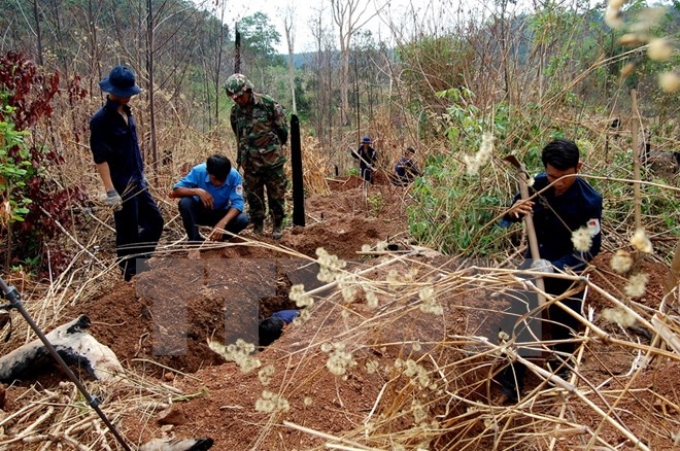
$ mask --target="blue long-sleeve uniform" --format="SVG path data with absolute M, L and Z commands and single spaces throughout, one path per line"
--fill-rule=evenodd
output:
M 282 319 L 286 324 L 290 324 L 295 318 L 299 316 L 299 310 L 281 310 L 283 311 L 279 311 L 272 314 L 272 317 L 274 317 Z
M 603 205 L 602 196 L 584 180 L 577 177 L 572 185 L 560 196 L 556 196 L 552 187 L 534 198 L 533 217 L 539 248 L 540 257 L 550 261 L 552 265 L 561 270 L 569 268 L 576 272 L 583 270 L 588 262 L 600 252 L 602 239 L 601 224 Z M 533 326 L 542 329 L 530 332 L 532 338 L 546 326 L 550 329 L 550 337 L 558 342 L 552 347 L 563 356 L 574 353 L 575 345 L 571 340 L 572 334 L 579 330 L 580 322 L 556 303 L 547 308 L 547 313 L 550 323 L 535 322 Z M 499 378 L 505 393 L 514 396 L 523 388 L 526 367 L 521 363 L 515 362 L 501 371 Z M 586 226 L 592 234 L 592 243 L 588 252 L 580 252 L 575 249 L 572 240 L 572 232 Z M 546 274 L 544 280 L 546 292 L 557 296 L 563 294 L 573 286 L 571 281 L 552 277 Z M 560 301 L 575 313 L 581 312 L 584 291 L 580 291 Z M 537 308 L 538 302 L 535 293 L 527 292 L 520 295 L 527 301 L 522 305 L 516 304 L 513 308 L 521 314 L 526 313 L 527 309 Z M 534 185 L 531 189 L 532 195 L 549 185 L 546 173 L 536 176 Z M 502 226 L 522 220 L 507 214 L 502 221 Z M 531 253 L 528 249 L 525 256 L 529 260 Z M 513 203 L 521 199 L 518 193 Z M 527 259 L 523 266 L 527 266 Z
M 129 257 L 136 254 L 146 259 L 155 249 L 163 230 L 164 220 L 149 190 L 143 171 L 143 162 L 138 140 L 136 124 L 130 108 L 126 104 L 123 109 L 128 118 L 127 123 L 118 110 L 120 104 L 107 96 L 106 104 L 93 115 L 90 121 L 90 145 L 95 165 L 107 163 L 114 188 L 123 199 L 122 210 L 114 212 L 117 252 L 120 259 L 119 264 L 124 272 L 125 281 L 129 279 L 137 273 L 136 260 Z

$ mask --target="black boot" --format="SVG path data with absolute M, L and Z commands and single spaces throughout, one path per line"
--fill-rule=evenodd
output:
M 254 223 L 253 233 L 256 235 L 263 235 L 264 231 L 264 229 L 263 220 L 259 219 L 261 220 L 256 220 L 252 223 Z
M 522 363 L 516 362 L 507 366 L 498 374 L 497 379 L 501 386 L 501 391 L 506 397 L 506 402 L 512 403 L 516 403 L 518 400 L 524 387 L 524 381 L 526 373 L 526 367 Z
M 283 232 L 283 218 L 275 218 L 274 220 L 273 233 L 272 235 L 273 239 L 278 240 L 278 239 L 282 238 Z

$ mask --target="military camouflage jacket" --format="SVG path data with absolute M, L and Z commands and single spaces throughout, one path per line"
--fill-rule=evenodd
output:
M 242 165 L 245 170 L 254 172 L 279 168 L 285 163 L 286 159 L 281 150 L 281 146 L 287 143 L 288 131 L 283 107 L 270 97 L 252 92 L 252 103 L 243 108 L 235 104 L 231 110 L 230 123 L 238 141 L 238 147 L 237 164 Z

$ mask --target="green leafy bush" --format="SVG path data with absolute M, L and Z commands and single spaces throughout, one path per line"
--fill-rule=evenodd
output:
M 408 211 L 410 231 L 415 238 L 424 244 L 446 253 L 471 257 L 492 257 L 505 253 L 510 246 L 510 236 L 518 230 L 501 228 L 498 222 L 517 190 L 515 170 L 502 159 L 511 153 L 524 163 L 531 175 L 542 171 L 541 152 L 544 144 L 552 139 L 565 136 L 563 130 L 551 123 L 550 115 L 545 114 L 537 104 L 527 104 L 517 109 L 502 101 L 483 111 L 476 105 L 475 93 L 466 88 L 455 88 L 438 93 L 438 97 L 450 101 L 444 118 L 446 122 L 445 134 L 450 144 L 448 152 L 431 156 L 425 163 L 425 175 L 415 181 L 412 191 L 415 201 Z M 581 130 L 577 129 L 574 137 L 581 136 Z
M 491 173 L 500 171 L 494 167 L 484 169 L 479 176 L 466 175 L 464 166 L 458 161 L 450 157 L 434 162 L 429 162 L 424 176 L 414 181 L 413 192 L 416 202 L 408 208 L 410 233 L 420 242 L 448 254 L 476 257 L 489 257 L 502 251 L 507 244 L 508 231 L 499 227 L 496 223 L 498 216 L 503 212 L 509 193 L 498 185 Z
M 425 164 L 424 176 L 415 180 L 412 191 L 415 201 L 408 209 L 410 233 L 422 243 L 446 253 L 471 257 L 488 257 L 501 252 L 507 244 L 508 230 L 498 227 L 497 221 L 513 191 L 509 186 L 505 171 L 497 159 L 490 155 L 490 162 L 476 166 L 473 170 L 465 164 L 465 159 L 473 159 L 483 145 L 484 131 L 494 131 L 494 120 L 489 124 L 485 124 L 482 114 L 473 103 L 474 93 L 464 88 L 441 92 L 437 96 L 449 99 L 451 103 L 445 116 L 447 123 L 446 136 L 452 144 L 449 153 L 431 156 Z M 499 126 L 505 127 L 502 120 Z
M 23 137 L 28 133 L 15 130 L 13 123 L 0 119 L 0 188 L 2 208 L 2 215 L 0 221 L 5 227 L 9 224 L 19 221 L 23 221 L 25 216 L 29 212 L 27 205 L 31 203 L 31 199 L 13 196 L 13 190 L 23 190 L 30 176 L 29 169 L 28 152 Z M 13 113 L 13 108 L 0 103 L 0 115 L 5 116 Z M 9 152 L 15 148 L 19 158 L 12 157 Z

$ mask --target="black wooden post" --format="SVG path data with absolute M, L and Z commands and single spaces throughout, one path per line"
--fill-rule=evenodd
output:
M 291 121 L 291 161 L 293 189 L 293 225 L 305 227 L 305 210 L 304 187 L 302 156 L 300 134 L 300 125 L 298 117 L 292 114 Z
M 240 33 L 238 29 L 238 25 L 236 25 L 235 30 L 235 39 L 234 62 L 234 73 L 240 73 L 241 61 L 241 38 Z

